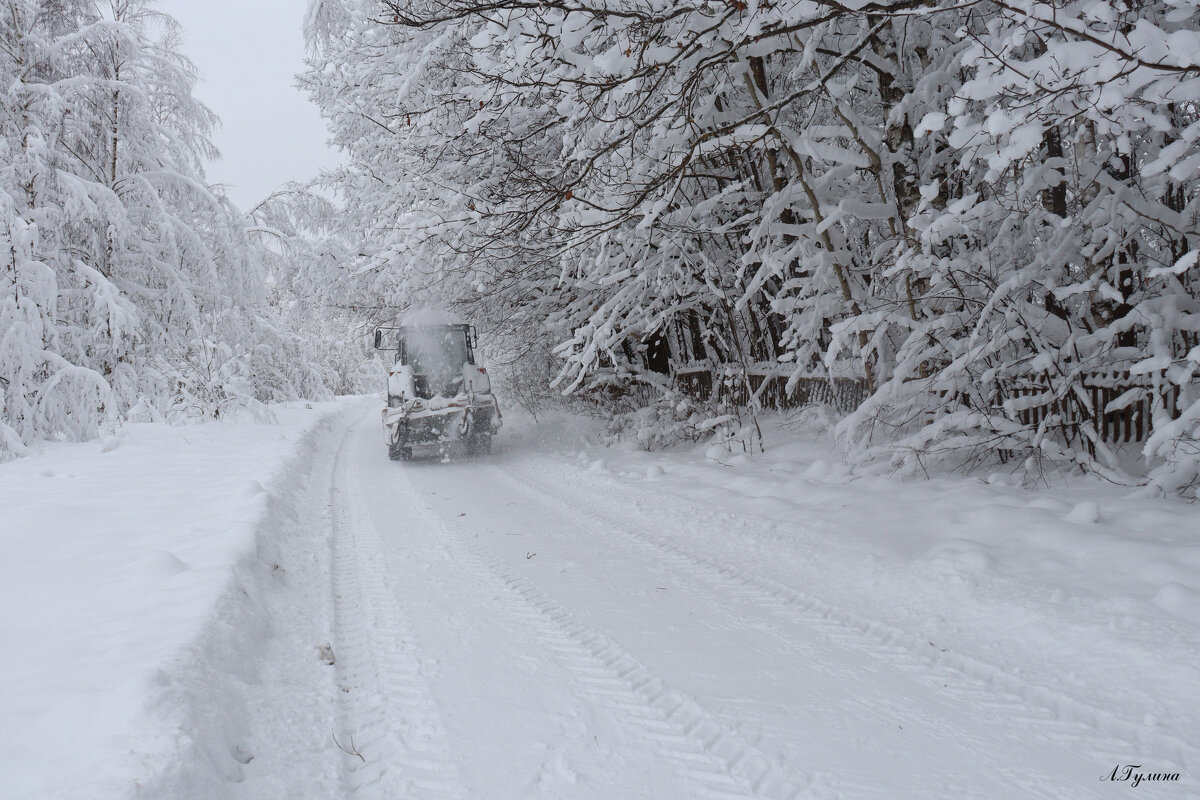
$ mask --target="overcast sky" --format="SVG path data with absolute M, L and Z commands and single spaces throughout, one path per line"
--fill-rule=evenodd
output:
M 309 179 L 323 167 L 336 163 L 336 155 L 325 145 L 326 129 L 313 104 L 294 86 L 295 76 L 303 67 L 304 44 L 301 26 L 309 0 L 160 0 L 159 7 L 182 23 L 185 40 L 183 50 L 203 74 L 196 95 L 217 113 L 223 122 L 214 139 L 223 159 L 208 166 L 208 181 L 225 185 L 232 200 L 247 210 L 285 181 Z

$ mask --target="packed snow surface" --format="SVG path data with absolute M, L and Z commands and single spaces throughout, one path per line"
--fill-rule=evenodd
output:
M 769 429 L 765 456 L 700 445 L 659 454 L 597 446 L 580 420 L 510 420 L 490 459 L 421 454 L 411 463 L 389 462 L 378 422 L 378 398 L 332 408 L 288 412 L 276 426 L 135 427 L 108 453 L 98 445 L 69 446 L 0 467 L 0 501 L 17 510 L 5 519 L 3 713 L 2 797 L 325 798 L 864 798 L 1179 798 L 1200 796 L 1200 512 L 1191 504 L 1142 498 L 1094 481 L 1028 490 L 1001 474 L 913 483 L 849 473 L 815 432 Z

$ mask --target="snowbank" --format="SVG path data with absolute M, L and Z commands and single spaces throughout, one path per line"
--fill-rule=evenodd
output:
M 123 797 L 157 784 L 158 796 L 184 797 L 186 764 L 195 764 L 204 780 L 237 780 L 239 764 L 254 756 L 246 750 L 252 694 L 238 689 L 263 682 L 256 659 L 292 622 L 280 616 L 280 587 L 295 578 L 286 571 L 320 571 L 321 557 L 290 567 L 298 553 L 319 551 L 328 542 L 304 541 L 296 523 L 299 492 L 324 443 L 336 437 L 336 412 L 346 410 L 344 402 L 277 408 L 278 424 L 217 424 L 177 428 L 155 424 L 130 425 L 103 443 L 54 445 L 42 455 L 0 465 L 0 537 L 6 545 L 0 568 L 0 642 L 0 796 L 7 798 Z M 212 788 L 191 780 L 190 796 L 214 796 Z M 300 609 L 318 628 L 321 609 Z M 160 774 L 166 766 L 180 775 Z

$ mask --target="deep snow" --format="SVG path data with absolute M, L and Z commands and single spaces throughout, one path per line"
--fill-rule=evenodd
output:
M 132 426 L 107 445 L 59 445 L 44 455 L 0 466 L 0 502 L 5 508 L 0 679 L 4 734 L 0 797 L 464 798 L 803 797 L 877 798 L 1194 797 L 1200 735 L 1200 510 L 1178 501 L 1144 499 L 1093 481 L 1029 490 L 998 475 L 911 483 L 848 473 L 815 431 L 768 427 L 768 452 L 755 458 L 700 445 L 658 454 L 596 444 L 591 425 L 567 417 L 535 424 L 511 412 L 492 459 L 388 461 L 377 421 L 378 399 L 280 411 L 279 425 Z M 1114 769 L 1135 763 L 1142 772 L 1180 773 L 1177 783 L 1106 782 Z
M 254 668 L 247 660 L 258 653 L 260 642 L 242 640 L 268 637 L 269 623 L 237 604 L 263 569 L 273 569 L 288 509 L 271 508 L 288 494 L 290 483 L 308 479 L 308 456 L 342 403 L 276 406 L 277 424 L 216 424 L 177 428 L 156 424 L 132 424 L 103 442 L 50 445 L 43 454 L 0 465 L 0 537 L 4 550 L 0 576 L 0 798 L 97 798 L 125 796 L 187 748 L 203 709 L 190 682 L 227 683 L 222 671 Z M 242 712 L 226 697 L 214 711 L 234 721 Z

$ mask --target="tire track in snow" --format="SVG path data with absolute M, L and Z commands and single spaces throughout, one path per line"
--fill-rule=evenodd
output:
M 421 661 L 412 644 L 413 639 L 396 607 L 398 595 L 388 586 L 381 536 L 367 518 L 354 461 L 345 457 L 349 432 L 338 452 L 330 503 L 334 527 L 333 560 L 333 589 L 335 597 L 335 657 L 342 697 L 338 743 L 349 751 L 344 760 L 344 781 L 347 797 L 357 800 L 465 800 L 469 797 L 451 760 L 438 709 L 421 676 Z
M 568 610 L 535 587 L 477 540 L 462 537 L 425 507 L 412 486 L 406 481 L 409 505 L 424 517 L 421 524 L 438 530 L 437 539 L 450 549 L 457 561 L 481 585 L 489 583 L 505 592 L 512 601 L 507 611 L 519 619 L 527 630 L 532 630 L 558 663 L 576 676 L 579 688 L 597 705 L 616 711 L 664 761 L 673 762 L 693 787 L 685 796 L 731 800 L 795 800 L 799 798 L 839 798 L 839 794 L 814 785 L 811 777 L 788 774 L 758 750 L 739 739 L 693 699 L 674 689 L 612 640 L 578 621 Z
M 513 475 L 513 463 L 494 470 L 501 481 L 534 499 L 554 506 L 564 515 L 594 527 L 597 523 L 648 551 L 687 580 L 700 580 L 712 587 L 734 593 L 758 607 L 787 619 L 800 617 L 819 626 L 823 634 L 834 641 L 875 656 L 921 679 L 927 685 L 952 689 L 965 700 L 991 706 L 1011 718 L 1016 717 L 1056 744 L 1076 744 L 1089 733 L 1103 740 L 1091 739 L 1091 745 L 1103 745 L 1110 756 L 1118 757 L 1132 745 L 1162 761 L 1170 759 L 1188 773 L 1198 763 L 1196 746 L 1178 737 L 1144 727 L 1059 690 L 1040 686 L 979 658 L 935 646 L 905 630 L 834 606 L 783 583 L 738 569 L 725 562 L 645 532 L 596 504 L 590 497 L 530 476 L 524 469 L 519 478 Z

